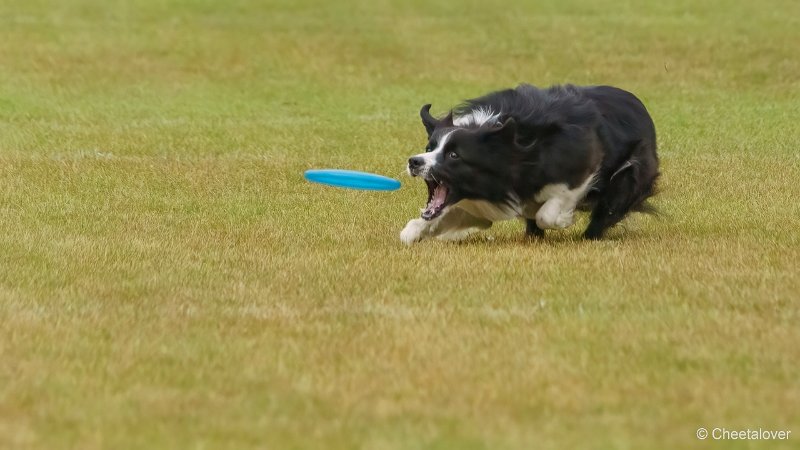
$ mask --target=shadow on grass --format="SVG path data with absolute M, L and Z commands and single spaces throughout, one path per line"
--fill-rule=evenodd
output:
M 517 231 L 509 229 L 491 230 L 477 232 L 463 241 L 436 241 L 439 245 L 465 247 L 484 247 L 501 248 L 522 246 L 559 248 L 564 247 L 572 247 L 586 245 L 601 245 L 608 243 L 642 242 L 657 240 L 661 234 L 655 230 L 644 229 L 636 224 L 619 224 L 608 231 L 603 239 L 596 241 L 584 239 L 583 235 L 586 225 L 579 223 L 565 230 L 547 230 L 544 237 L 535 237 L 526 235 L 522 229 Z

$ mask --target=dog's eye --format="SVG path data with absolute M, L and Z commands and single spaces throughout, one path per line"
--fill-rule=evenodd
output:
M 448 157 L 452 159 L 458 159 L 459 157 L 459 156 L 455 151 L 451 151 L 448 153 Z
M 430 142 L 426 148 L 426 152 L 429 152 L 436 148 L 437 146 L 435 142 Z

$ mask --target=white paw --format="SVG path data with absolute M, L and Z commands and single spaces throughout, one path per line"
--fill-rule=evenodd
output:
M 416 218 L 409 221 L 400 234 L 400 239 L 405 245 L 410 245 L 421 240 L 423 232 L 426 226 L 426 221 L 420 218 Z
M 562 229 L 570 226 L 575 222 L 574 214 L 574 210 L 563 211 L 556 206 L 554 207 L 547 204 L 539 210 L 536 215 L 536 222 L 538 227 L 542 229 Z
M 574 211 L 562 211 L 558 216 L 555 222 L 556 227 L 561 229 L 569 227 L 575 223 Z

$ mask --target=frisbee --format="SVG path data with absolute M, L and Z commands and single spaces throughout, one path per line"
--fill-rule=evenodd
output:
M 320 169 L 316 170 L 307 170 L 304 174 L 305 179 L 312 182 L 332 186 L 344 188 L 363 190 L 392 191 L 399 189 L 401 185 L 399 181 L 391 178 L 371 173 L 347 170 L 333 169 Z

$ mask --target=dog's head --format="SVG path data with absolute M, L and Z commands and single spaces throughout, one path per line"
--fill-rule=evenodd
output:
M 408 171 L 411 176 L 419 176 L 426 181 L 428 188 L 428 200 L 421 216 L 424 220 L 431 220 L 439 216 L 447 207 L 465 199 L 477 199 L 495 202 L 502 201 L 507 197 L 512 187 L 511 175 L 513 170 L 514 154 L 517 150 L 515 141 L 516 125 L 513 119 L 470 128 L 458 127 L 453 124 L 452 112 L 442 119 L 437 119 L 430 115 L 430 105 L 426 105 L 419 111 L 428 135 L 428 143 L 424 152 L 411 157 L 408 161 Z

